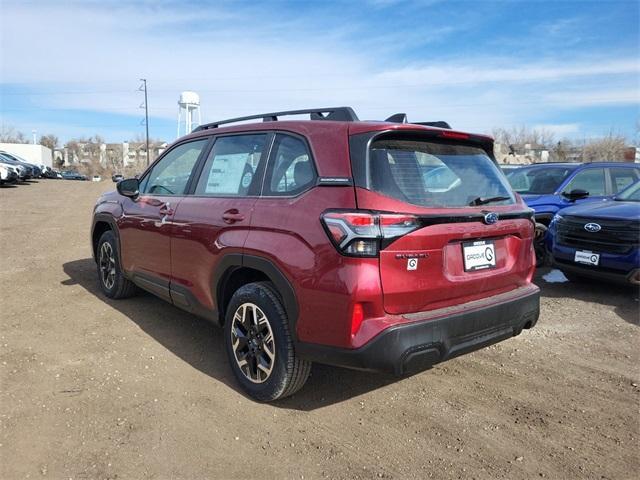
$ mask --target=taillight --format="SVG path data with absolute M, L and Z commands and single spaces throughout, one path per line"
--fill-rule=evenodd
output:
M 357 211 L 327 211 L 321 216 L 321 220 L 334 246 L 344 255 L 364 257 L 376 257 L 380 249 L 385 247 L 395 239 L 419 228 L 419 221 L 416 216 L 405 214 L 374 213 Z

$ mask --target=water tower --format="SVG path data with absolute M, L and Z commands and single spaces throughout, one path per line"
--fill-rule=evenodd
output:
M 197 126 L 201 124 L 200 103 L 199 95 L 192 91 L 185 91 L 180 94 L 180 97 L 178 102 L 179 108 L 178 112 L 177 133 L 177 137 L 190 133 Z M 184 130 L 181 134 L 182 125 L 184 125 Z

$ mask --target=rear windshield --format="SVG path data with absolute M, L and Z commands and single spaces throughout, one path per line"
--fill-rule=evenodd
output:
M 515 203 L 511 189 L 498 168 L 482 149 L 476 147 L 421 141 L 393 140 L 380 140 L 372 144 L 370 159 L 370 181 L 371 189 L 387 196 L 416 205 L 431 207 L 464 207 L 485 204 L 497 205 Z
M 538 195 L 545 194 L 552 194 L 557 191 L 560 186 L 576 167 L 552 166 L 546 167 L 520 168 L 508 173 L 507 177 L 513 189 L 520 194 L 534 194 Z

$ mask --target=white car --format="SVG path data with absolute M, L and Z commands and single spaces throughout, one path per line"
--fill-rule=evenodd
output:
M 92 181 L 95 182 L 100 182 L 102 180 L 100 175 L 95 175 L 92 177 Z
M 13 183 L 17 181 L 18 177 L 17 171 L 13 167 L 4 164 L 0 164 L 0 184 L 9 183 Z
M 25 180 L 27 176 L 27 168 L 23 165 L 15 163 L 8 163 L 0 161 L 0 166 L 6 168 L 10 171 L 14 171 L 17 175 L 20 180 Z

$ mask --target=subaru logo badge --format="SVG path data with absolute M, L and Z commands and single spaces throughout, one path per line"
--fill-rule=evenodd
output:
M 594 233 L 595 233 L 601 230 L 601 226 L 599 224 L 595 223 L 588 223 L 584 225 L 584 229 L 589 232 Z
M 493 213 L 489 213 L 484 216 L 484 223 L 489 225 L 494 224 L 498 221 L 499 218 L 497 213 L 491 212 Z

